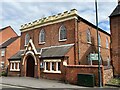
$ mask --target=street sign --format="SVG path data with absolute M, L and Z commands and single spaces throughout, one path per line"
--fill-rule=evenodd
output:
M 98 54 L 95 54 L 91 53 L 90 56 L 90 60 L 98 60 Z

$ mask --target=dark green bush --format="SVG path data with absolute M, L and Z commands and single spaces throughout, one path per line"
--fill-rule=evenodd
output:
M 1 76 L 7 76 L 7 73 L 4 71 L 2 71 L 1 74 Z

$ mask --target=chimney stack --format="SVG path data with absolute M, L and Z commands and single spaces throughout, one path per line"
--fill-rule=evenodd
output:
M 118 0 L 118 5 L 120 5 L 120 0 Z

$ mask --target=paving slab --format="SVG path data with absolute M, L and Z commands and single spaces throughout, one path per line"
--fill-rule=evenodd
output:
M 66 84 L 60 81 L 52 80 L 44 79 L 40 79 L 42 78 L 38 79 L 29 77 L 2 77 L 2 84 L 7 84 L 5 85 L 9 84 L 7 85 L 13 85 L 26 87 L 37 88 L 87 88 L 85 87 L 75 85 L 67 84 Z

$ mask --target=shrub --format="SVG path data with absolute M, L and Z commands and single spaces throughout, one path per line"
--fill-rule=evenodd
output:
M 1 74 L 1 76 L 7 76 L 7 73 L 4 71 L 2 71 Z

